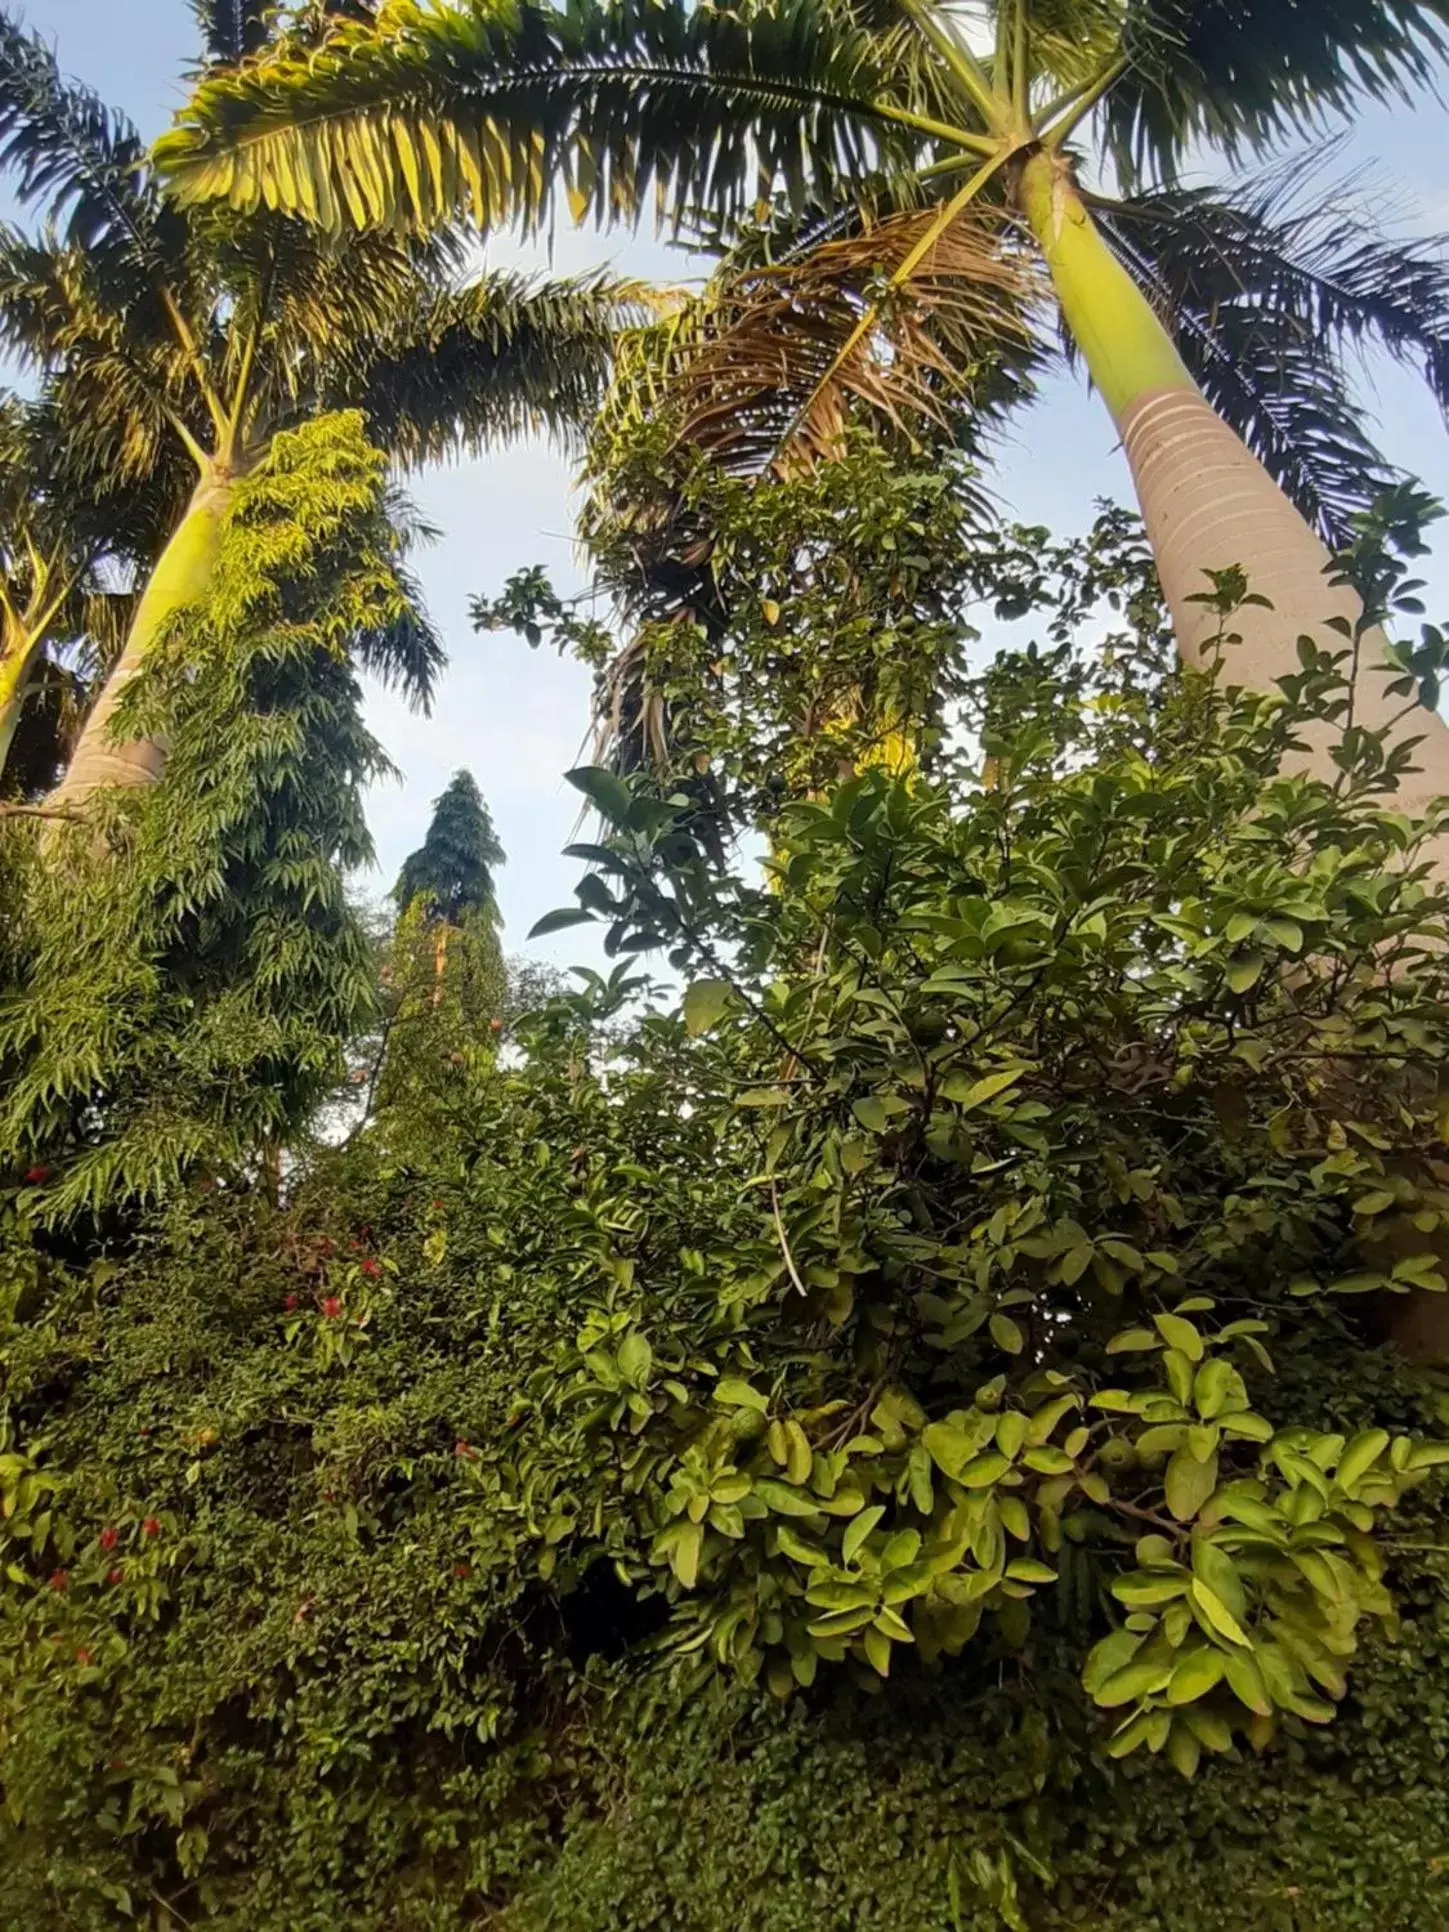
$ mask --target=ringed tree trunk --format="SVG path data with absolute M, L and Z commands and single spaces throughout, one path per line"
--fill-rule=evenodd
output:
M 52 808 L 75 815 L 96 791 L 142 787 L 157 783 L 165 770 L 166 746 L 154 740 L 117 740 L 111 723 L 122 696 L 180 609 L 206 595 L 220 550 L 223 524 L 237 478 L 236 472 L 216 465 L 201 476 L 182 519 L 158 559 L 140 601 L 123 650 L 85 722 L 65 775 L 46 803 Z
M 1210 658 L 1220 619 L 1195 597 L 1211 588 L 1204 571 L 1241 567 L 1250 592 L 1270 600 L 1271 610 L 1249 604 L 1234 614 L 1231 626 L 1243 639 L 1225 657 L 1228 680 L 1260 693 L 1300 669 L 1296 640 L 1309 634 L 1325 649 L 1343 651 L 1347 642 L 1328 620 L 1358 621 L 1362 608 L 1352 589 L 1328 582 L 1329 551 L 1243 442 L 1204 398 L 1147 299 L 1108 248 L 1062 159 L 1040 150 L 1025 163 L 1019 184 L 1020 207 L 1045 257 L 1066 322 L 1121 434 L 1182 657 L 1197 668 Z M 1397 727 L 1398 735 L 1424 737 L 1395 798 L 1404 811 L 1420 815 L 1435 797 L 1449 795 L 1449 731 L 1434 715 L 1415 711 Z M 1354 722 L 1376 732 L 1392 724 L 1407 702 L 1385 694 L 1389 677 L 1386 638 L 1377 628 L 1363 638 L 1354 679 Z M 1325 730 L 1310 742 L 1301 768 L 1330 781 L 1338 774 L 1328 753 L 1335 734 Z M 1449 875 L 1448 852 L 1436 855 L 1437 870 Z
M 1241 566 L 1251 591 L 1270 600 L 1272 609 L 1244 606 L 1231 620 L 1242 639 L 1225 661 L 1229 680 L 1259 692 L 1300 669 L 1295 643 L 1305 633 L 1331 651 L 1347 644 L 1328 619 L 1359 620 L 1362 606 L 1350 588 L 1328 582 L 1329 552 L 1256 458 L 1201 394 L 1148 301 L 1107 247 L 1062 160 L 1039 152 L 1026 163 L 1020 179 L 1020 205 L 1046 258 L 1067 324 L 1121 432 L 1182 657 L 1198 667 L 1211 655 L 1219 621 L 1212 609 L 1190 600 L 1208 587 L 1204 570 Z M 1449 795 L 1449 730 L 1439 718 L 1416 709 L 1397 726 L 1399 736 L 1423 736 L 1396 796 L 1405 811 L 1421 815 L 1435 797 Z M 1415 1359 L 1449 1360 L 1449 1296 L 1419 1291 L 1395 1299 L 1385 1327 L 1401 1349 Z M 1406 703 L 1387 694 L 1386 638 L 1377 628 L 1363 637 L 1354 678 L 1353 721 L 1375 731 L 1390 727 Z M 1299 768 L 1330 781 L 1338 774 L 1329 754 L 1334 732 L 1308 733 Z M 1439 880 L 1449 879 L 1449 853 L 1442 839 L 1431 850 Z

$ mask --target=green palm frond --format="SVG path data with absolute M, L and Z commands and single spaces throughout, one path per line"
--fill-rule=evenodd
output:
M 1093 201 L 1093 212 L 1121 257 L 1173 322 L 1181 352 L 1211 402 L 1247 441 L 1297 506 L 1332 546 L 1344 540 L 1349 524 L 1393 475 L 1362 426 L 1363 415 L 1344 373 L 1347 351 L 1375 344 L 1422 375 L 1443 408 L 1449 408 L 1449 258 L 1442 243 L 1388 240 L 1350 189 L 1323 186 L 1312 167 L 1295 166 L 1241 186 L 1230 204 L 1213 190 L 1163 192 L 1121 202 Z
M 176 220 L 155 193 L 145 146 L 127 118 L 107 106 L 92 90 L 64 79 L 50 50 L 38 38 L 25 32 L 8 14 L 0 13 L 0 164 L 22 206 L 41 205 L 69 243 L 94 260 L 127 265 L 132 273 L 154 274 L 174 238 Z
M 1449 0 L 1123 0 L 1121 44 L 1131 64 L 1107 99 L 1104 116 L 1105 137 L 1124 170 L 1170 175 L 1192 142 L 1209 142 L 1228 154 L 1265 145 L 1297 127 L 1318 123 L 1325 112 L 1340 112 L 1359 96 L 1384 99 L 1432 81 L 1449 41 Z
M 564 435 L 588 423 L 600 405 L 618 333 L 641 322 L 649 307 L 640 284 L 601 277 L 539 281 L 518 274 L 488 272 L 462 288 L 443 290 L 371 345 L 352 372 L 342 372 L 335 395 L 337 406 L 355 405 L 365 410 L 374 439 L 405 463 L 419 463 L 509 440 L 541 428 Z
M 199 85 L 178 129 L 157 145 L 156 158 L 184 202 L 223 198 L 236 208 L 293 210 L 328 228 L 446 224 L 464 210 L 481 226 L 545 221 L 562 185 L 576 216 L 633 220 L 652 197 L 672 211 L 700 203 L 746 209 L 770 180 L 802 193 L 856 177 L 881 151 L 909 159 L 923 136 L 888 105 L 893 81 L 877 37 L 853 24 L 827 0 L 785 0 L 746 16 L 673 0 L 623 0 L 613 7 L 437 6 L 394 0 L 372 25 L 343 22 L 318 50 L 287 49 Z

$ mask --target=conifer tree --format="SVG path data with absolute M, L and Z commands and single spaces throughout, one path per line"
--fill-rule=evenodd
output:
M 406 859 L 393 894 L 403 911 L 420 895 L 426 902 L 428 916 L 458 926 L 467 912 L 482 912 L 497 920 L 493 871 L 506 860 L 488 809 L 470 772 L 460 769 L 434 803 L 433 814 L 423 845 Z

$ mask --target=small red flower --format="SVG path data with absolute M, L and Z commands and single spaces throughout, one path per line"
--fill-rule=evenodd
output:
M 454 1454 L 457 1459 L 476 1459 L 478 1452 L 473 1446 L 464 1439 L 459 1438 L 455 1443 Z
M 58 1568 L 51 1575 L 49 1582 L 52 1589 L 62 1594 L 68 1591 L 70 1584 L 69 1572 L 63 1568 Z
M 467 1578 L 471 1573 L 471 1565 L 464 1563 L 458 1563 L 453 1566 L 453 1577 L 460 1579 Z
M 162 1525 L 155 1516 L 148 1516 L 143 1522 L 142 1526 L 143 1532 L 148 1538 L 157 1538 L 161 1533 Z
M 98 1540 L 101 1549 L 108 1552 L 115 1549 L 119 1541 L 119 1530 L 114 1526 L 107 1526 L 100 1532 Z
M 284 1310 L 289 1311 L 296 1309 L 299 1299 L 297 1293 L 291 1292 L 286 1295 L 283 1302 Z
M 430 1205 L 433 1211 L 443 1211 L 445 1203 L 441 1200 L 433 1200 Z
M 42 1164 L 32 1165 L 25 1173 L 24 1179 L 27 1184 L 34 1185 L 42 1184 L 51 1179 L 54 1171 L 51 1166 Z
M 89 1647 L 82 1645 L 77 1648 L 75 1661 L 83 1667 L 88 1666 L 92 1663 L 92 1653 Z
M 340 1298 L 334 1295 L 329 1295 L 322 1298 L 320 1308 L 323 1317 L 328 1320 L 334 1320 L 341 1316 L 342 1310 L 342 1304 Z
M 379 1278 L 383 1272 L 381 1264 L 375 1259 L 369 1257 L 360 1264 L 362 1274 L 371 1279 Z
M 122 1566 L 118 1565 L 111 1568 L 107 1573 L 105 1579 L 106 1583 L 111 1586 L 119 1585 L 124 1579 L 124 1570 Z

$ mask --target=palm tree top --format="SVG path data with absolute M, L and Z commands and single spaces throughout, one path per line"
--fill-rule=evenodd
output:
M 456 926 L 468 913 L 483 913 L 496 918 L 494 871 L 507 861 L 487 806 L 472 774 L 460 769 L 434 803 L 433 814 L 423 845 L 406 859 L 392 895 L 403 910 L 422 899 L 427 916 Z
M 699 204 L 745 216 L 768 178 L 793 195 L 819 190 L 833 172 L 856 179 L 867 162 L 893 168 L 1015 136 L 1032 139 L 1090 118 L 1126 177 L 1170 174 L 1196 139 L 1233 151 L 1262 146 L 1361 97 L 1399 94 L 1429 81 L 1449 42 L 1449 0 L 965 0 L 782 0 L 730 10 L 668 0 L 550 6 L 522 0 L 389 0 L 374 17 L 334 19 L 324 35 L 284 34 L 261 54 L 204 79 L 156 156 L 184 199 L 223 198 L 239 209 L 287 208 L 331 228 L 439 224 L 466 207 L 481 225 L 545 220 L 560 182 L 576 214 L 632 219 L 656 196 L 678 215 Z M 1033 73 L 1022 71 L 1028 29 Z

